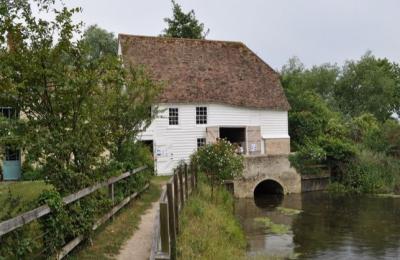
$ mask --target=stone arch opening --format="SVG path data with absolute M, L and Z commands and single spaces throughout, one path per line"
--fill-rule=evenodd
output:
M 255 187 L 254 192 L 254 197 L 262 196 L 267 195 L 272 195 L 270 194 L 277 195 L 283 195 L 284 193 L 284 189 L 281 184 L 276 181 L 269 179 L 268 179 L 261 182 Z
M 254 200 L 257 207 L 262 208 L 274 208 L 280 205 L 283 199 L 284 191 L 284 189 L 282 185 L 276 181 L 269 179 L 262 181 L 258 184 L 257 185 L 254 190 Z

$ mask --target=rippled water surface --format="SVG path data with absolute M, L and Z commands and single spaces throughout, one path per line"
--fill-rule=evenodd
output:
M 400 259 L 400 198 L 387 198 L 368 196 L 341 196 L 318 192 L 313 192 L 282 197 L 271 195 L 256 200 L 250 199 L 240 199 L 236 201 L 235 210 L 236 214 L 244 228 L 249 242 L 248 256 L 257 256 L 257 259 L 263 259 L 263 256 L 278 256 L 299 259 Z M 296 211 L 284 209 L 296 209 Z

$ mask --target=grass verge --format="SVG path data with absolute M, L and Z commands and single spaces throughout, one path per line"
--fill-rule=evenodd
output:
M 112 221 L 100 228 L 95 232 L 91 241 L 79 246 L 67 259 L 94 259 L 98 260 L 105 259 L 111 259 L 117 256 L 122 246 L 134 233 L 138 227 L 141 215 L 149 208 L 151 207 L 152 203 L 159 199 L 161 192 L 161 186 L 169 177 L 154 177 L 148 190 L 143 193 L 138 199 L 136 199 L 118 213 L 117 213 Z
M 177 246 L 177 258 L 182 260 L 191 259 L 245 259 L 246 247 L 246 240 L 242 229 L 239 223 L 236 219 L 233 213 L 233 198 L 225 189 L 217 189 L 214 193 L 214 197 L 211 198 L 210 186 L 199 182 L 199 190 L 190 197 L 181 213 L 180 223 L 181 227 L 181 232 L 178 237 Z
M 39 196 L 43 190 L 52 188 L 52 186 L 47 184 L 43 181 L 20 181 L 16 182 L 0 182 L 0 205 L 4 205 L 8 206 L 11 198 L 18 201 L 14 203 L 16 205 L 9 205 L 10 209 L 3 208 L 0 212 L 0 219 L 12 217 L 21 213 L 25 211 L 30 210 L 36 207 L 36 200 Z

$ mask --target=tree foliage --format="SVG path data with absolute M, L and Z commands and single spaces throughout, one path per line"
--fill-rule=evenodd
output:
M 352 190 L 363 192 L 374 192 L 381 190 L 393 188 L 393 182 L 400 182 L 400 176 L 394 176 L 395 170 L 388 172 L 389 177 L 377 172 L 383 169 L 378 165 L 388 163 L 388 167 L 396 169 L 392 156 L 399 158 L 400 123 L 391 118 L 393 113 L 397 111 L 400 103 L 399 92 L 399 65 L 384 59 L 375 58 L 370 52 L 357 61 L 349 61 L 341 68 L 335 65 L 325 64 L 308 69 L 296 58 L 291 59 L 283 68 L 281 72 L 281 80 L 292 108 L 289 112 L 289 130 L 292 148 L 296 153 L 290 157 L 292 163 L 301 173 L 310 173 L 315 172 L 311 166 L 322 164 L 330 168 L 335 178 L 343 183 Z M 372 163 L 367 163 L 368 158 L 379 158 Z M 380 188 L 369 182 L 379 182 Z M 353 179 L 362 180 L 353 183 Z M 356 189 L 353 185 L 360 185 Z
M 105 56 L 116 56 L 118 51 L 118 41 L 113 33 L 108 32 L 101 28 L 96 25 L 92 25 L 85 29 L 83 36 L 82 41 L 88 47 L 89 56 L 93 59 L 99 59 Z
M 172 0 L 173 12 L 173 18 L 165 18 L 164 20 L 167 24 L 167 28 L 163 30 L 164 34 L 162 36 L 168 37 L 179 38 L 204 39 L 209 32 L 209 28 L 204 32 L 204 24 L 199 22 L 196 18 L 194 10 L 189 11 L 188 13 L 184 13 L 180 5 L 173 0 Z
M 399 65 L 390 62 L 386 59 L 380 59 L 375 57 L 369 52 L 358 61 L 348 61 L 343 68 L 341 76 L 337 83 L 333 93 L 338 107 L 344 114 L 352 116 L 358 116 L 364 113 L 372 113 L 376 118 L 382 122 L 390 118 L 393 113 L 399 111 L 400 105 L 400 82 Z
M 149 164 L 149 154 L 138 145 L 136 138 L 139 131 L 147 128 L 157 111 L 156 107 L 151 114 L 150 109 L 161 87 L 159 83 L 152 81 L 142 67 L 124 67 L 115 52 L 115 40 L 112 35 L 97 27 L 91 27 L 82 35 L 82 24 L 73 22 L 74 13 L 80 12 L 80 8 L 57 8 L 54 0 L 16 1 L 0 0 L 0 99 L 3 104 L 17 108 L 21 113 L 21 119 L 9 120 L 0 117 L 0 147 L 11 145 L 23 149 L 27 160 L 56 190 L 43 194 L 41 201 L 55 206 L 53 214 L 44 218 L 41 227 L 46 235 L 44 243 L 48 254 L 54 253 L 60 245 L 79 235 L 88 235 L 91 231 L 95 219 L 111 206 L 108 200 L 100 191 L 68 206 L 59 204 L 60 198 L 105 179 L 144 163 Z M 141 174 L 120 182 L 116 186 L 116 198 L 123 197 L 140 188 L 149 179 L 149 174 Z M 31 4 L 37 4 L 40 11 L 50 15 L 33 16 Z M 29 246 L 21 250 L 21 257 L 29 253 Z M 48 19 L 40 17 L 54 17 Z
M 139 130 L 149 125 L 152 117 L 148 111 L 160 87 L 151 80 L 142 68 L 131 68 L 125 70 L 115 54 L 114 40 L 112 35 L 96 27 L 89 28 L 81 39 L 74 41 L 74 36 L 79 35 L 80 25 L 72 23 L 72 17 L 79 9 L 62 9 L 54 12 L 55 20 L 48 21 L 33 16 L 28 2 L 22 0 L 12 4 L 2 1 L 2 10 L 5 14 L 0 29 L 2 36 L 0 58 L 1 97 L 15 104 L 27 120 L 21 120 L 18 131 L 14 131 L 14 136 L 18 133 L 19 145 L 25 149 L 29 160 L 42 168 L 47 179 L 62 193 L 70 192 L 87 186 L 105 176 L 103 170 L 111 159 L 117 160 L 122 146 L 134 141 Z M 49 11 L 52 1 L 37 1 L 42 10 Z M 107 150 L 111 152 L 111 157 L 103 156 Z M 107 40 L 96 38 L 100 35 Z

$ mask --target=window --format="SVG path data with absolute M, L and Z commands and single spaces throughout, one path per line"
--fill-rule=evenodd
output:
M 17 114 L 15 109 L 10 107 L 0 107 L 0 116 L 2 116 L 9 119 L 15 119 L 17 118 Z
M 20 155 L 19 150 L 16 150 L 9 147 L 8 146 L 5 150 L 5 160 L 8 161 L 18 161 L 20 159 Z
M 198 149 L 206 144 L 206 139 L 204 138 L 197 138 L 197 147 Z
M 196 124 L 207 124 L 207 107 L 196 107 Z
M 178 108 L 169 108 L 169 125 L 178 125 L 179 123 Z

